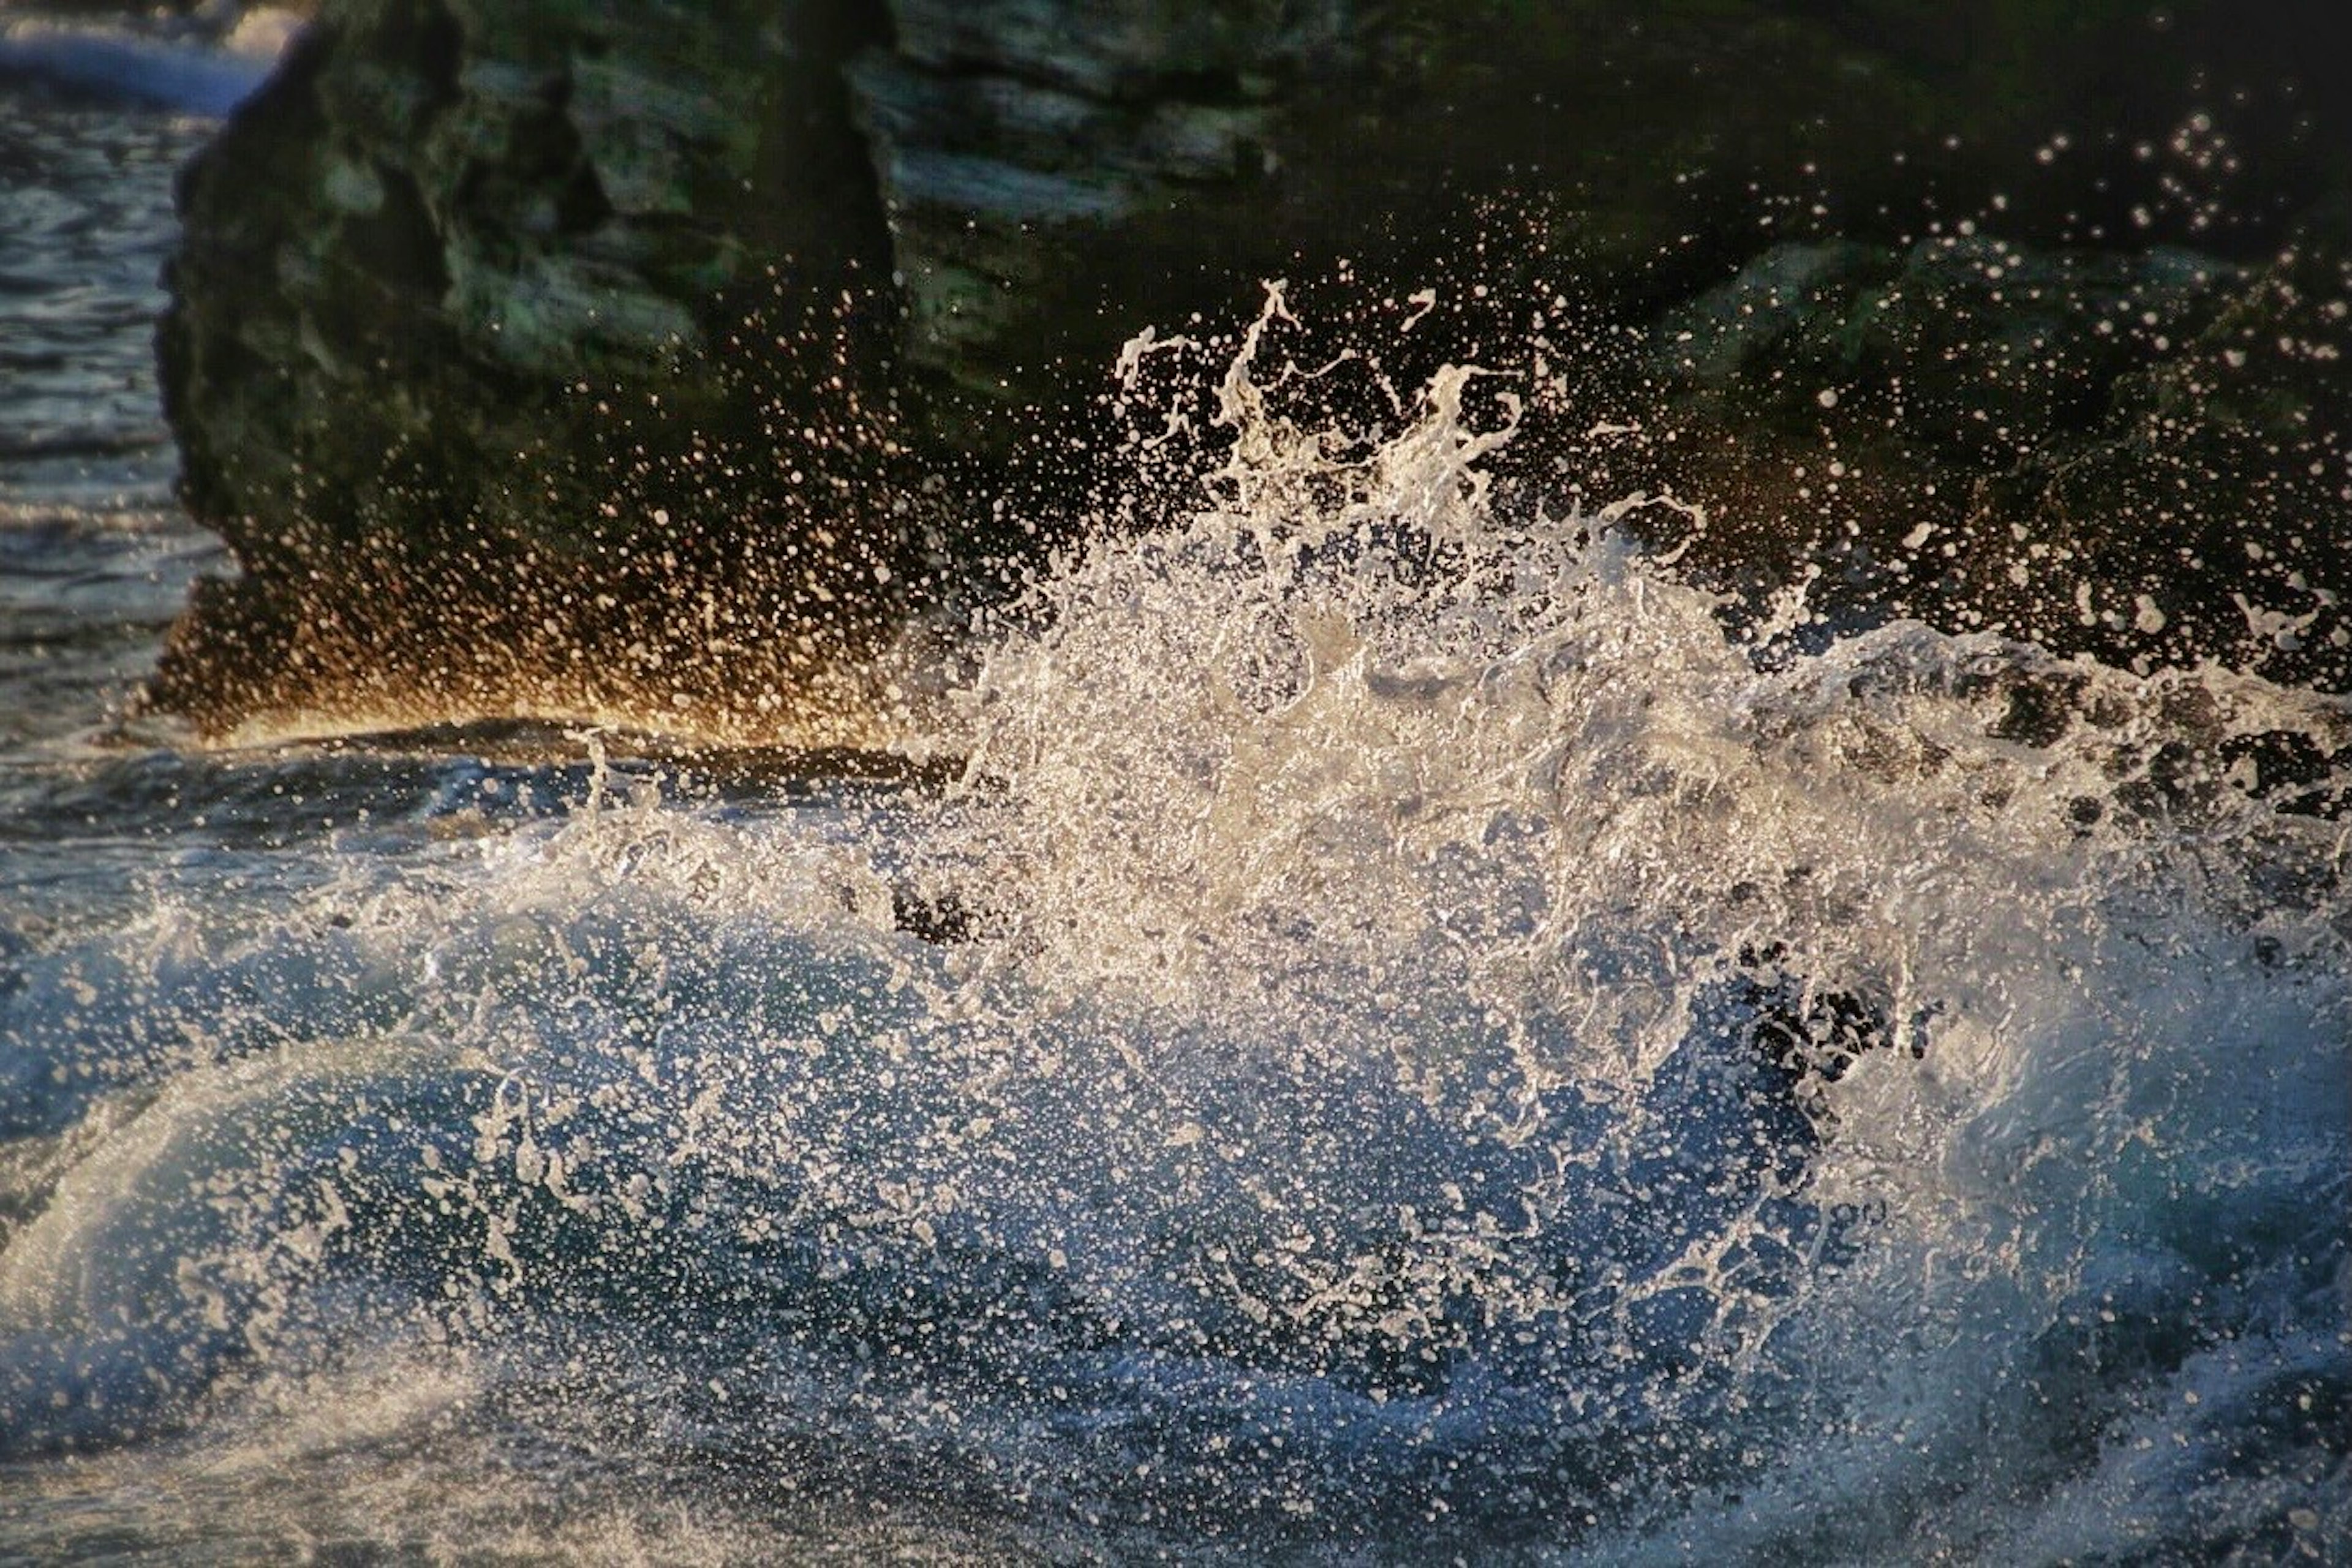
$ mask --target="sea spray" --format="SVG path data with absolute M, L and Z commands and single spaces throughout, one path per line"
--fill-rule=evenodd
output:
M 1181 516 L 1150 534 L 1105 527 L 980 641 L 925 750 L 964 759 L 959 784 L 703 793 L 592 736 L 509 763 L 381 741 L 153 761 L 74 787 L 148 816 L 172 853 L 5 955 L 9 1125 L 0 1395 L 16 1485 L 69 1508 L 80 1461 L 125 1479 L 121 1518 L 160 1483 L 236 1551 L 287 1550 L 331 1520 L 340 1539 L 462 1553 L 530 1539 L 750 1557 L 780 1541 L 1008 1557 L 1563 1552 L 1635 1559 L 2092 1555 L 2129 1546 L 2279 1556 L 2344 1535 L 2347 981 L 2341 703 L 2209 668 L 2140 677 L 1899 621 L 1832 638 L 1800 603 L 1745 631 L 1627 537 L 1669 499 L 1588 509 L 1492 479 L 1543 395 L 1533 382 L 1459 365 L 1397 395 L 1391 425 L 1335 426 L 1268 395 L 1327 372 L 1286 359 L 1281 295 L 1193 397 L 1206 431 L 1138 453 L 1131 513 Z M 383 1510 L 355 1521 L 332 1479 L 363 1468 Z M 208 823 L 162 805 L 161 768 Z M 1139 426 L 1176 428 L 1134 380 Z
M 1656 1332 L 1622 1303 L 1699 1292 L 1700 1363 L 1734 1371 L 1713 1415 L 1801 1391 L 1805 1416 L 1656 1436 L 1677 1479 L 1676 1443 L 1738 1445 L 1724 1473 L 1834 1508 L 1822 1543 L 1867 1552 L 1874 1530 L 1938 1496 L 1974 1500 L 1927 1510 L 1956 1547 L 1978 1543 L 1967 1510 L 2062 1483 L 2147 1379 L 2281 1312 L 2303 1326 L 2253 1356 L 2288 1384 L 2327 1363 L 2320 1406 L 2340 1397 L 2347 1108 L 2341 777 L 2280 763 L 2346 752 L 2345 708 L 2210 668 L 2140 679 L 2010 643 L 1896 624 L 1803 654 L 1726 634 L 1707 598 L 1660 578 L 1601 517 L 1497 517 L 1475 462 L 1512 434 L 1462 423 L 1463 369 L 1438 377 L 1404 436 L 1354 463 L 1334 461 L 1328 434 L 1269 417 L 1250 375 L 1277 292 L 1220 387 L 1219 418 L 1237 427 L 1213 505 L 1177 534 L 1101 547 L 1047 586 L 1047 630 L 999 650 L 971 699 L 979 842 L 968 851 L 1025 973 L 1220 1033 L 1294 1080 L 1333 1057 L 1439 1112 L 1457 1173 L 1486 1140 L 1553 1163 L 1491 1210 L 1450 1198 L 1464 1227 L 1399 1270 L 1427 1206 L 1400 1202 L 1397 1234 L 1314 1224 L 1322 1197 L 1359 1224 L 1370 1207 L 1349 1181 L 1390 1152 L 1347 1117 L 1296 1151 L 1318 1178 L 1276 1194 L 1298 1246 L 1255 1284 L 1270 1312 L 1328 1300 L 1333 1280 L 1420 1296 L 1422 1326 L 1466 1289 L 1486 1323 L 1559 1347 L 1598 1321 L 1644 1416 L 1669 1413 L 1685 1389 L 1646 1359 Z M 1696 1040 L 1748 1032 L 1725 997 L 1757 998 L 1757 954 L 1771 954 L 1771 1005 L 1858 1000 L 1885 1051 L 1801 1087 L 1811 1121 L 1776 1127 L 1805 1157 L 1742 1173 L 1709 1164 L 1713 1104 L 1677 1082 Z M 1624 1246 L 1593 1211 L 1611 1200 L 1649 1211 L 1652 1277 L 1594 1285 L 1574 1270 Z M 1795 1196 L 1810 1268 L 1798 1279 L 1758 1266 Z M 1639 1166 L 1644 1147 L 1672 1150 L 1738 1211 L 1712 1229 L 1673 1163 Z M 2307 1452 L 2302 1481 L 2342 1507 L 2340 1454 Z M 2276 1512 L 2200 1523 L 2221 1541 L 2282 1528 Z M 1611 1375 L 1582 1363 L 1562 1384 L 1606 1406 Z M 1596 1447 L 1655 1434 L 1599 1421 Z M 1762 1521 L 1752 1545 L 1821 1527 Z M 1182 1124 L 1186 1144 L 1213 1140 L 1214 1121 Z

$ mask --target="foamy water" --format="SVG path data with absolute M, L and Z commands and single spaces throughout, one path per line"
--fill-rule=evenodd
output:
M 17 748 L 0 1008 L 0 1552 L 269 1557 L 316 1548 L 616 1559 L 1570 1556 L 1630 1561 L 2324 1557 L 2352 1535 L 2346 1190 L 2352 1169 L 2352 1004 L 2341 778 L 2280 783 L 2278 737 L 2352 747 L 2347 705 L 2211 668 L 2139 677 L 1902 622 L 1834 637 L 1797 603 L 1744 634 L 1628 542 L 1622 524 L 1669 500 L 1548 513 L 1485 482 L 1516 406 L 1469 368 L 1439 375 L 1381 442 L 1346 441 L 1271 407 L 1279 296 L 1211 389 L 1227 441 L 1203 468 L 1136 479 L 1180 488 L 1189 522 L 1141 539 L 1098 538 L 1046 575 L 1033 610 L 975 631 L 971 673 L 904 725 L 921 778 L 722 778 L 553 730 L 190 753 L 32 742 Z

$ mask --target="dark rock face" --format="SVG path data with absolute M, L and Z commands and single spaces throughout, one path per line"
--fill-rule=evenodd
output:
M 275 79 L 187 172 L 180 195 L 187 236 L 169 276 L 174 304 L 159 337 L 168 411 L 184 447 L 187 503 L 234 545 L 247 578 L 200 601 L 158 683 L 161 700 L 211 720 L 298 703 L 307 684 L 359 680 L 395 710 L 445 690 L 459 710 L 553 667 L 554 689 L 531 703 L 577 710 L 709 696 L 678 677 L 682 645 L 709 643 L 712 626 L 681 631 L 680 603 L 709 622 L 813 611 L 812 584 L 843 602 L 857 582 L 874 590 L 828 627 L 845 649 L 885 622 L 898 532 L 846 514 L 793 530 L 794 484 L 750 454 L 772 450 L 773 384 L 820 381 L 868 353 L 856 303 L 889 256 L 871 174 L 847 117 L 843 67 L 882 26 L 869 8 L 837 3 L 672 7 L 514 5 L 458 0 L 352 0 L 329 5 Z M 755 498 L 804 549 L 737 591 L 741 510 Z M 869 426 L 847 391 L 799 401 L 813 430 Z M 587 684 L 562 676 L 567 647 L 610 649 Z M 806 679 L 810 649 L 772 638 L 785 685 Z
M 770 268 L 790 268 L 798 294 L 823 300 L 888 257 L 861 149 L 845 123 L 840 67 L 874 35 L 853 7 L 728 5 L 698 8 L 690 27 L 658 8 L 575 7 L 554 27 L 530 7 L 439 0 L 356 0 L 331 6 L 268 89 L 188 173 L 181 198 L 189 236 L 171 276 L 175 305 L 162 339 L 174 420 L 187 452 L 191 501 L 208 521 L 274 520 L 305 491 L 380 484 L 399 465 L 372 463 L 374 454 L 452 443 L 448 470 L 500 470 L 517 451 L 547 447 L 551 411 L 568 383 L 658 382 L 718 327 L 730 327 Z M 370 494 L 335 518 L 311 508 L 307 521 L 366 528 Z M 564 526 L 524 500 L 511 508 L 517 527 Z
M 1106 363 L 1120 322 L 1092 322 L 1068 279 L 1101 277 L 1122 237 L 1156 212 L 1193 209 L 1207 234 L 1232 223 L 1213 210 L 1262 181 L 1286 136 L 1286 89 L 1306 71 L 1346 69 L 1347 17 L 1335 3 L 1297 7 L 1257 0 L 1203 5 L 1138 0 L 1076 8 L 1044 0 L 992 0 L 967 6 L 942 0 L 908 0 L 895 6 L 896 48 L 863 58 L 851 72 L 859 117 L 870 138 L 908 312 L 904 342 L 910 365 L 973 394 L 980 408 L 1051 391 L 1055 366 L 1071 358 Z M 1161 246 L 1160 265 L 1198 270 L 1210 258 Z M 1234 259 L 1272 259 L 1254 246 Z M 985 440 L 983 422 L 963 435 Z
M 1774 538 L 1731 524 L 1693 552 L 1727 580 L 1781 581 L 1804 561 L 1842 574 L 1818 595 L 1827 605 L 1860 599 L 1952 625 L 1980 625 L 2143 666 L 2219 657 L 2286 679 L 2341 683 L 2346 668 L 2343 531 L 2315 521 L 2352 518 L 2342 479 L 2344 432 L 2352 429 L 2352 388 L 2331 371 L 2346 340 L 2343 270 L 2304 251 L 2246 266 L 2171 245 L 2128 252 L 2039 249 L 1980 237 L 1948 237 L 1901 250 L 1843 242 L 1780 245 L 1653 326 L 1649 350 L 1663 404 L 1709 455 L 1675 467 L 1686 491 L 1713 498 L 1727 519 L 1769 519 Z
M 1575 367 L 1578 410 L 1643 407 L 1654 437 L 1610 453 L 1593 485 L 1675 487 L 1716 516 L 1692 567 L 1753 593 L 1808 574 L 1863 602 L 2135 658 L 2183 658 L 2251 638 L 2249 659 L 2299 678 L 2342 679 L 2342 473 L 2346 138 L 2326 75 L 2281 86 L 2294 17 L 2242 24 L 2223 5 L 1959 8 L 1580 0 L 1545 8 L 1399 0 L 727 0 L 708 6 L 579 5 L 575 0 L 324 0 L 316 28 L 188 174 L 162 358 L 190 506 L 235 546 L 246 577 L 201 599 L 157 682 L 156 700 L 218 728 L 340 692 L 400 713 L 662 711 L 721 732 L 761 733 L 813 689 L 866 680 L 881 648 L 929 602 L 986 593 L 974 563 L 1024 547 L 989 495 L 1047 513 L 1070 484 L 1057 439 L 1132 333 L 1242 320 L 1265 277 L 1333 279 L 1331 312 L 1438 288 L 1452 326 L 1397 347 L 1400 383 L 1438 360 L 1492 357 L 1566 295 L 1608 352 Z

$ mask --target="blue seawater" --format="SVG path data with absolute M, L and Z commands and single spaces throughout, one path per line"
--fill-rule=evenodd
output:
M 1391 441 L 1345 457 L 1256 400 L 1253 333 L 1221 387 L 1235 445 L 1190 522 L 1062 562 L 1032 616 L 981 634 L 969 678 L 908 701 L 887 755 L 702 753 L 658 738 L 519 721 L 391 735 L 311 730 L 209 751 L 121 707 L 209 545 L 169 508 L 161 433 L 54 387 L 38 395 L 115 442 L 9 448 L 0 495 L 0 1558 L 478 1560 L 2086 1561 L 2325 1560 L 2351 1537 L 2352 931 L 2341 777 L 2277 769 L 2278 737 L 2352 756 L 2352 708 L 2216 668 L 2137 676 L 1915 625 L 1739 634 L 1626 542 L 1628 513 L 1514 514 L 1480 480 L 1508 429 L 1464 415 L 1465 370 L 1439 376 Z M 173 147 L 194 130 L 46 105 L 56 143 Z M 152 309 L 141 277 L 9 321 Z

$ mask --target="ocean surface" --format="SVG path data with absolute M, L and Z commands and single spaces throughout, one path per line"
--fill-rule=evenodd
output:
M 398 735 L 339 733 L 200 750 L 133 700 L 191 581 L 230 563 L 175 508 L 149 354 L 173 174 L 220 110 L 210 52 L 92 80 L 89 52 L 0 30 L 0 1561 L 2345 1562 L 2352 1535 L 2352 923 L 2345 776 L 2278 759 L 2352 755 L 2352 705 L 2212 668 L 2137 675 L 1904 622 L 1831 629 L 1797 605 L 1741 631 L 1630 542 L 1643 500 L 1554 515 L 1499 499 L 1483 469 L 1514 426 L 1466 369 L 1438 376 L 1381 440 L 1338 443 L 1267 406 L 1284 297 L 1201 357 L 1229 445 L 1177 528 L 1070 554 L 877 753 L 694 752 L 655 738 L 510 721 Z

